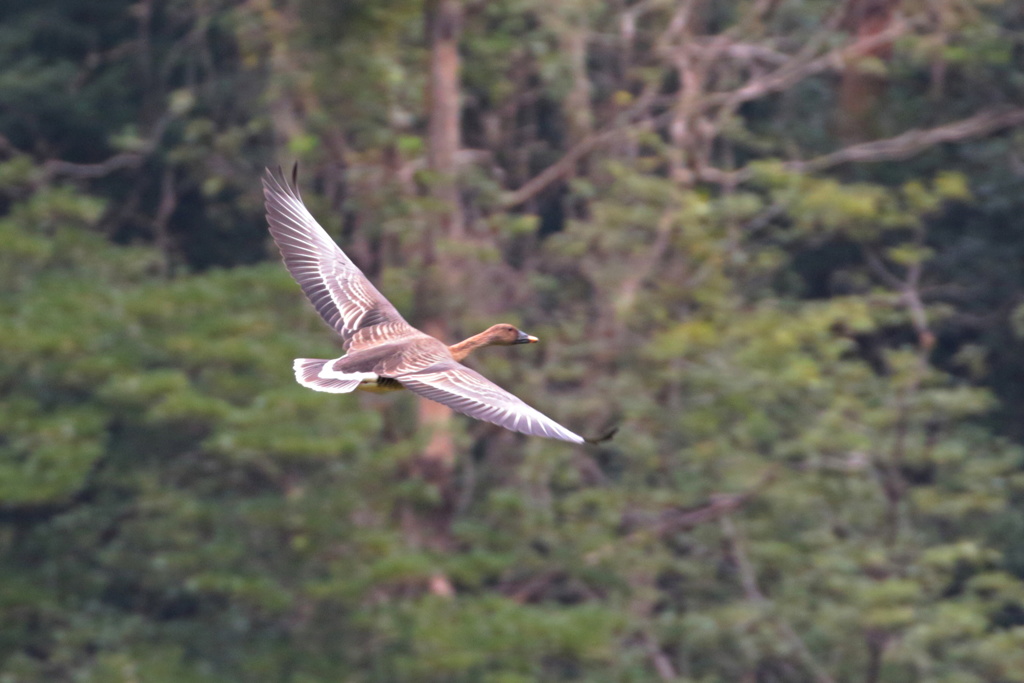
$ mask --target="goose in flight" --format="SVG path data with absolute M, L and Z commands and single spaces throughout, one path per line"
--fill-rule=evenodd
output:
M 513 345 L 539 341 L 509 324 L 498 324 L 451 347 L 411 326 L 341 250 L 305 207 L 297 187 L 295 167 L 291 182 L 268 171 L 262 182 L 269 230 L 282 255 L 284 264 L 322 318 L 341 336 L 346 354 L 337 359 L 296 359 L 293 366 L 297 383 L 314 390 L 333 393 L 347 393 L 358 390 L 379 392 L 406 389 L 472 417 L 521 433 L 578 443 L 602 441 L 582 438 L 459 362 L 476 348 L 491 345 Z

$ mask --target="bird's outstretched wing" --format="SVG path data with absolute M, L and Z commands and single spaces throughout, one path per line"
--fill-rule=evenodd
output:
M 562 426 L 469 368 L 452 360 L 434 365 L 427 369 L 395 376 L 406 388 L 424 397 L 446 405 L 456 411 L 477 419 L 493 423 L 510 430 L 530 435 L 559 439 L 575 443 L 585 443 L 585 439 Z
M 283 176 L 277 177 L 269 169 L 263 180 L 266 212 L 270 232 L 281 253 L 286 267 L 321 316 L 342 337 L 346 350 L 357 350 L 374 346 L 384 340 L 393 341 L 422 334 L 408 324 L 389 301 L 375 288 L 360 270 L 335 243 L 305 207 L 295 183 L 295 171 L 290 185 Z

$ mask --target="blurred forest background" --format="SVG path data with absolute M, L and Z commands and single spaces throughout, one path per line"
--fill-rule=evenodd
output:
M 1024 1 L 1010 0 L 3 0 L 0 20 L 0 682 L 630 681 L 749 682 L 1024 682 Z M 263 167 L 294 162 L 311 211 L 412 323 L 451 342 L 503 320 L 541 337 L 541 345 L 480 352 L 470 364 L 577 432 L 622 425 L 614 442 L 586 448 L 513 434 L 418 404 L 414 396 L 332 396 L 305 390 L 292 380 L 291 359 L 341 352 L 287 273 L 266 233 L 260 184 Z

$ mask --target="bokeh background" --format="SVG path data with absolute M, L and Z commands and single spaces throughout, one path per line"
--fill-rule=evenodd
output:
M 0 11 L 0 683 L 124 683 L 386 681 L 569 681 L 1011 683 L 1024 677 L 1024 1 L 996 0 L 4 0 Z M 469 364 L 574 430 L 593 435 L 618 424 L 615 441 L 585 448 L 515 434 L 437 410 L 411 396 L 331 396 L 294 384 L 292 358 L 340 355 L 339 345 L 281 266 L 262 219 L 262 169 L 297 162 L 305 200 L 329 232 L 414 324 L 452 343 L 495 322 L 511 322 L 540 337 L 542 344 L 482 351 Z

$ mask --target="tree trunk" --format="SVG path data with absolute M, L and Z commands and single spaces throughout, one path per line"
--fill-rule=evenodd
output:
M 452 259 L 436 249 L 438 240 L 458 240 L 466 237 L 457 181 L 457 154 L 460 148 L 460 60 L 458 48 L 462 14 L 461 0 L 428 0 L 425 5 L 425 25 L 430 52 L 427 98 L 429 110 L 427 161 L 431 176 L 430 192 L 444 207 L 426 233 L 423 246 L 426 271 L 417 294 L 417 309 L 421 314 L 420 325 L 424 331 L 446 342 L 450 341 L 449 311 L 444 303 L 459 284 L 456 279 L 459 269 Z M 428 435 L 428 443 L 414 464 L 414 473 L 438 490 L 440 502 L 434 509 L 406 515 L 406 532 L 416 545 L 439 552 L 449 551 L 452 546 L 450 531 L 453 471 L 455 450 L 451 427 L 451 411 L 443 405 L 421 398 L 418 407 L 419 428 Z M 442 574 L 432 577 L 430 591 L 440 594 L 451 594 L 451 585 Z
M 437 225 L 430 228 L 425 236 L 428 242 L 424 245 L 427 267 L 426 280 L 418 293 L 424 331 L 443 340 L 448 340 L 450 333 L 447 311 L 442 303 L 458 283 L 453 280 L 457 270 L 445 255 L 437 252 L 435 245 L 438 240 L 456 240 L 464 238 L 464 225 L 457 183 L 457 154 L 460 147 L 460 60 L 458 52 L 458 42 L 461 25 L 461 0 L 427 0 L 425 21 L 430 53 L 430 68 L 427 89 L 429 112 L 427 159 L 432 178 L 431 193 L 444 207 L 437 219 Z M 427 469 L 450 471 L 455 458 L 450 425 L 451 411 L 433 402 L 421 399 L 418 414 L 421 428 L 431 433 L 422 458 L 430 463 Z
M 569 60 L 572 79 L 572 86 L 564 101 L 564 111 L 568 123 L 571 143 L 576 144 L 593 133 L 593 115 L 591 105 L 592 87 L 587 74 L 587 58 L 588 28 L 582 16 L 576 24 L 561 32 L 560 38 L 563 50 Z
M 435 197 L 445 202 L 447 208 L 441 219 L 441 231 L 446 238 L 455 239 L 464 238 L 464 227 L 458 192 L 456 159 L 460 146 L 460 58 L 458 52 L 458 42 L 461 29 L 462 11 L 460 0 L 428 0 L 426 7 L 426 27 L 430 50 L 430 70 L 428 84 L 429 125 L 427 147 L 427 162 L 433 176 L 432 190 Z
M 846 64 L 842 73 L 839 92 L 838 133 L 844 144 L 854 144 L 877 136 L 873 128 L 874 115 L 879 101 L 885 92 L 887 80 L 884 74 L 869 71 L 865 69 L 864 60 L 869 57 L 887 62 L 892 56 L 892 46 L 889 41 L 867 49 L 857 51 Z M 855 0 L 851 5 L 846 21 L 847 28 L 854 34 L 857 40 L 862 40 L 879 34 L 888 29 L 900 0 Z

